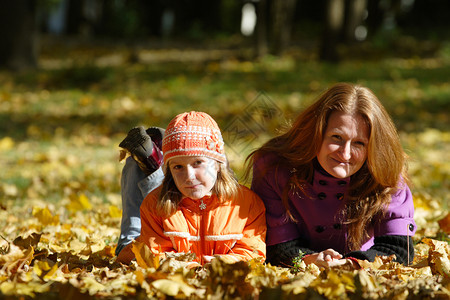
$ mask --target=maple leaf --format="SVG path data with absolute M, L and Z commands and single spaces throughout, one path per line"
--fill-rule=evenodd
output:
M 252 286 L 248 280 L 246 280 L 247 276 L 251 271 L 248 263 L 243 261 L 239 261 L 232 264 L 226 262 L 220 256 L 211 261 L 207 266 L 209 274 L 204 283 L 206 284 L 208 294 L 214 295 L 214 297 L 230 297 L 228 298 L 241 297 L 244 295 L 251 295 L 256 294 L 256 289 Z
M 445 217 L 438 221 L 438 223 L 440 227 L 446 234 L 450 235 L 450 211 Z
M 53 216 L 49 209 L 48 208 L 34 207 L 33 208 L 32 215 L 38 219 L 41 224 L 45 226 L 50 225 L 58 225 L 59 223 L 59 216 L 57 215 Z
M 0 256 L 0 265 L 4 265 L 4 264 L 9 262 L 16 261 L 24 257 L 24 253 L 22 249 L 19 247 L 13 244 L 9 243 L 7 249 L 5 249 L 6 253 L 1 255 Z
M 30 264 L 34 257 L 34 248 L 30 247 L 27 249 L 22 251 L 17 247 L 12 245 L 10 249 L 10 254 L 0 256 L 0 265 L 1 263 L 8 274 L 15 274 L 18 270 L 23 268 L 28 269 Z
M 48 260 L 44 261 L 35 261 L 33 267 L 33 271 L 34 273 L 45 281 L 56 280 L 58 276 L 60 281 L 65 281 L 65 278 L 64 278 L 57 274 L 58 269 L 58 265 L 59 264 L 51 262 L 52 266 L 50 264 Z
M 0 290 L 2 294 L 7 295 L 19 295 L 26 296 L 35 297 L 36 293 L 43 293 L 49 291 L 50 287 L 50 284 L 44 284 L 36 282 L 31 282 L 23 283 L 11 281 L 7 281 L 0 284 Z
M 448 243 L 427 238 L 425 238 L 421 241 L 430 246 L 429 255 L 429 263 L 433 271 L 438 273 L 445 277 L 445 278 L 450 279 L 450 246 Z
M 356 288 L 354 278 L 353 272 L 345 272 L 337 273 L 334 269 L 330 269 L 323 272 L 322 271 L 322 275 L 315 279 L 309 286 L 313 288 L 319 293 L 329 299 L 339 299 L 348 292 L 354 292 Z
M 99 282 L 94 278 L 90 276 L 86 276 L 82 278 L 82 285 L 80 291 L 83 292 L 88 291 L 89 295 L 93 296 L 105 290 L 106 290 L 106 286 L 103 284 Z
M 180 297 L 188 297 L 192 295 L 196 290 L 196 289 L 190 286 L 182 281 L 178 280 L 163 279 L 159 279 L 152 282 L 151 285 L 157 289 L 164 294 L 169 296 L 182 298 Z
M 22 248 L 22 249 L 26 249 L 32 246 L 33 246 L 35 249 L 38 244 L 42 235 L 42 233 L 39 234 L 34 232 L 24 238 L 21 236 L 18 237 L 12 242 L 16 245 Z
M 122 216 L 122 210 L 118 208 L 118 207 L 114 205 L 111 205 L 107 208 L 109 208 L 109 216 L 112 218 L 121 218 Z
M 139 266 L 146 269 L 147 268 L 153 268 L 157 269 L 159 267 L 160 263 L 159 255 L 157 254 L 155 255 L 145 243 L 134 240 L 132 243 L 132 251 L 135 255 L 136 261 Z
M 78 197 L 78 195 L 74 193 L 69 196 L 70 203 L 67 205 L 67 209 L 72 212 L 75 212 L 83 210 L 88 210 L 92 209 L 92 205 L 89 200 L 87 196 L 84 194 L 80 194 Z

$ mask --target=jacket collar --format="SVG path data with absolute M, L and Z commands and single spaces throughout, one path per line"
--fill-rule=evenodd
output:
M 194 212 L 198 213 L 204 211 L 208 211 L 220 205 L 217 195 L 213 194 L 209 196 L 205 196 L 200 199 L 193 199 L 188 197 L 184 197 L 181 201 L 180 206 L 188 209 Z

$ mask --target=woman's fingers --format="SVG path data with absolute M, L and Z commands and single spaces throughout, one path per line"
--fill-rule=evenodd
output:
M 331 258 L 335 259 L 335 258 L 339 259 L 342 258 L 342 255 L 338 252 L 333 249 L 328 249 L 321 252 L 325 253 L 323 254 L 325 255 L 329 255 Z

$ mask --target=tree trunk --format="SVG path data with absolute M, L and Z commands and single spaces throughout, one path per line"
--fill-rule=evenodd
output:
M 345 12 L 345 0 L 327 0 L 324 23 L 325 25 L 321 47 L 320 54 L 320 59 L 328 61 L 336 61 L 339 59 L 338 54 L 337 47 L 340 40 L 344 22 Z
M 272 53 L 276 55 L 282 55 L 285 50 L 288 46 L 290 42 L 291 33 L 292 27 L 292 23 L 296 4 L 296 0 L 274 0 L 272 4 L 273 5 L 272 10 L 273 21 L 272 40 L 273 42 Z
M 355 32 L 357 27 L 362 24 L 367 6 L 367 0 L 347 0 L 347 5 L 345 22 L 344 33 L 344 40 L 347 42 L 355 42 Z
M 72 35 L 76 36 L 80 34 L 80 29 L 84 20 L 83 19 L 83 7 L 84 1 L 80 0 L 70 0 L 68 1 L 67 20 L 66 33 L 70 35 Z
M 0 34 L 1 38 L 0 57 L 0 66 L 15 70 L 20 70 L 37 67 L 37 37 L 36 14 L 36 7 L 35 0 L 0 0 Z
M 368 23 L 368 33 L 373 36 L 378 30 L 380 28 L 384 18 L 384 11 L 381 9 L 380 4 L 380 0 L 368 0 L 367 8 L 368 12 L 367 25 Z
M 257 17 L 256 26 L 256 33 L 255 48 L 256 56 L 259 57 L 265 56 L 268 52 L 268 24 L 267 20 L 268 8 L 268 0 L 261 0 L 256 3 L 256 13 Z

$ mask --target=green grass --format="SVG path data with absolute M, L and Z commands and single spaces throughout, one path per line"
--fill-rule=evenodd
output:
M 90 53 L 77 51 L 71 66 L 61 66 L 16 74 L 0 71 L 0 162 L 5 169 L 0 175 L 0 201 L 25 201 L 36 198 L 58 201 L 74 193 L 84 193 L 93 197 L 105 197 L 109 194 L 118 194 L 121 165 L 118 161 L 118 144 L 132 126 L 141 125 L 165 127 L 172 117 L 181 112 L 192 110 L 206 111 L 216 119 L 223 130 L 238 118 L 244 119 L 249 105 L 267 96 L 279 111 L 277 117 L 264 123 L 246 124 L 249 130 L 245 146 L 228 153 L 234 169 L 242 175 L 242 164 L 249 151 L 277 132 L 280 128 L 294 118 L 299 111 L 310 103 L 326 88 L 336 82 L 345 81 L 363 84 L 375 92 L 386 107 L 400 131 L 405 148 L 411 159 L 411 171 L 414 193 L 428 195 L 444 204 L 448 202 L 449 184 L 449 131 L 450 83 L 447 78 L 450 73 L 450 46 L 446 45 L 436 57 L 423 59 L 416 57 L 406 58 L 384 57 L 369 60 L 349 59 L 339 64 L 328 64 L 300 58 L 294 54 L 281 58 L 267 57 L 257 62 L 229 57 L 220 60 L 174 61 L 133 64 L 118 64 L 100 67 Z M 71 57 L 70 52 L 64 57 L 51 57 L 55 60 Z

